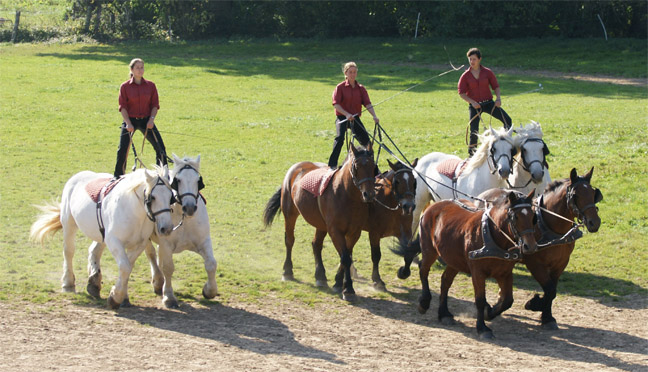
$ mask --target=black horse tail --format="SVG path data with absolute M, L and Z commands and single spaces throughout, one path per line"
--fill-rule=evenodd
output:
M 272 223 L 280 208 L 281 204 L 281 186 L 272 196 L 269 200 L 265 207 L 263 215 L 264 223 L 265 227 L 269 227 Z
M 409 277 L 411 273 L 410 267 L 414 259 L 421 253 L 420 240 L 420 236 L 414 240 L 410 241 L 403 239 L 399 239 L 399 243 L 395 248 L 391 248 L 391 251 L 395 254 L 400 256 L 404 258 L 404 265 L 398 269 L 397 276 L 401 279 L 405 279 Z

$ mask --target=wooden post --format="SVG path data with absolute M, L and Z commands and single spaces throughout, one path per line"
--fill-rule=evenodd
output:
M 14 43 L 16 38 L 19 25 L 20 16 L 21 12 L 20 10 L 16 10 L 15 19 L 14 25 L 11 38 L 11 42 Z

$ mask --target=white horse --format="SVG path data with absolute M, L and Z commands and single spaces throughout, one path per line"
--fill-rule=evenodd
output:
M 549 149 L 542 138 L 543 134 L 542 129 L 539 123 L 533 121 L 524 127 L 520 124 L 520 128 L 514 130 L 517 134 L 514 138 L 518 153 L 515 157 L 512 174 L 508 177 L 509 183 L 508 187 L 527 194 L 533 189 L 535 189 L 535 196 L 542 194 L 547 184 L 551 182 L 546 157 L 549 153 Z
M 88 171 L 80 172 L 69 179 L 65 185 L 60 204 L 51 204 L 39 207 L 43 212 L 31 228 L 31 238 L 42 243 L 46 237 L 52 235 L 59 230 L 63 229 L 64 271 L 61 281 L 63 292 L 75 292 L 75 276 L 73 272 L 73 258 L 75 250 L 75 236 L 78 229 L 94 241 L 89 248 L 88 277 L 87 291 L 94 297 L 99 297 L 102 278 L 100 267 L 100 254 L 107 244 L 119 268 L 119 276 L 109 295 L 107 303 L 110 308 L 117 309 L 122 304 L 129 304 L 127 288 L 129 279 L 135 260 L 145 248 L 154 229 L 161 235 L 167 235 L 173 231 L 170 204 L 172 192 L 168 179 L 168 168 L 156 167 L 155 171 L 139 170 L 124 176 L 101 201 L 101 209 L 86 190 L 86 185 L 99 179 L 110 179 L 113 175 Z
M 208 278 L 203 288 L 202 295 L 209 300 L 218 294 L 215 274 L 217 267 L 217 263 L 214 257 L 210 235 L 209 219 L 204 198 L 198 193 L 204 186 L 200 172 L 200 154 L 195 158 L 179 158 L 173 153 L 175 167 L 171 172 L 172 187 L 176 190 L 178 203 L 172 205 L 173 212 L 172 216 L 174 225 L 181 225 L 170 235 L 166 236 L 155 233 L 151 236 L 152 240 L 158 244 L 159 254 L 159 260 L 156 265 L 156 252 L 150 241 L 145 250 L 150 262 L 153 280 L 152 281 L 155 292 L 163 295 L 162 302 L 168 308 L 178 308 L 178 303 L 172 289 L 172 277 L 174 269 L 172 254 L 188 250 L 198 253 L 203 259 Z
M 466 160 L 467 164 L 455 182 L 450 178 L 437 170 L 437 166 L 447 160 L 453 160 L 458 163 L 462 160 L 454 155 L 437 152 L 430 153 L 420 159 L 414 173 L 417 183 L 415 209 L 413 215 L 412 230 L 413 234 L 417 231 L 421 212 L 431 200 L 437 201 L 445 199 L 465 199 L 467 195 L 476 196 L 486 190 L 493 188 L 506 187 L 506 181 L 510 174 L 512 165 L 512 159 L 517 151 L 512 136 L 513 128 L 508 130 L 488 128 L 481 137 L 481 144 L 472 157 Z

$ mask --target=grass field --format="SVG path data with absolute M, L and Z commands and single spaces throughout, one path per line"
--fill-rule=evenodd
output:
M 646 78 L 646 44 L 641 41 L 575 42 L 483 41 L 450 40 L 421 43 L 356 39 L 337 41 L 221 41 L 173 44 L 128 43 L 115 45 L 77 44 L 0 45 L 0 141 L 4 157 L 0 167 L 0 300 L 46 302 L 64 296 L 58 293 L 62 262 L 62 249 L 60 233 L 44 247 L 28 242 L 28 231 L 37 213 L 33 205 L 59 198 L 66 179 L 81 170 L 113 171 L 120 120 L 117 105 L 118 85 L 127 78 L 127 62 L 136 55 L 146 60 L 146 77 L 157 83 L 162 105 L 156 121 L 169 151 L 181 155 L 202 155 L 202 168 L 216 258 L 219 264 L 220 301 L 252 301 L 270 295 L 310 303 L 330 300 L 335 296 L 314 289 L 314 265 L 310 246 L 313 230 L 300 220 L 293 257 L 297 283 L 280 282 L 284 254 L 282 217 L 269 230 L 262 229 L 262 209 L 292 164 L 301 160 L 326 161 L 331 149 L 334 127 L 330 97 L 334 86 L 343 79 L 341 63 L 354 59 L 359 65 L 359 81 L 367 86 L 374 103 L 391 99 L 375 108 L 382 124 L 409 160 L 436 151 L 465 155 L 464 135 L 468 112 L 455 90 L 460 71 L 446 74 L 390 99 L 403 90 L 450 69 L 432 69 L 428 66 L 448 63 L 463 64 L 465 50 L 476 44 L 485 51 L 484 64 L 497 72 L 502 89 L 504 106 L 516 125 L 533 120 L 541 122 L 551 154 L 548 159 L 552 178 L 565 178 L 574 166 L 581 174 L 595 166 L 593 184 L 602 190 L 605 200 L 600 204 L 601 230 L 580 240 L 559 286 L 559 294 L 596 297 L 602 301 L 619 300 L 627 294 L 648 294 L 648 204 L 648 175 L 648 89 L 563 79 L 498 73 L 498 69 L 513 68 L 592 73 L 640 78 Z M 205 276 L 199 255 L 185 253 L 176 256 L 175 290 L 181 300 L 198 302 Z M 384 239 L 381 271 L 389 289 L 402 286 L 398 293 L 375 293 L 365 286 L 355 288 L 360 296 L 417 296 L 420 289 L 416 273 L 404 283 L 394 277 L 400 260 L 388 251 L 389 239 Z M 130 279 L 131 302 L 153 299 L 146 260 L 141 256 Z M 87 238 L 79 236 L 75 261 L 78 294 L 71 297 L 79 303 L 93 302 L 85 295 Z M 371 263 L 367 238 L 364 233 L 353 255 L 361 275 L 369 277 Z M 104 298 L 114 283 L 117 270 L 109 253 L 104 253 Z M 468 278 L 460 275 L 451 295 L 470 299 L 473 291 Z M 338 259 L 328 238 L 323 253 L 330 281 Z M 516 269 L 515 285 L 529 289 L 538 287 L 522 267 Z M 147 165 L 154 161 L 154 150 L 147 144 L 142 157 Z M 387 156 L 383 151 L 379 164 L 384 170 Z M 540 84 L 544 90 L 523 95 Z M 432 277 L 432 289 L 436 290 L 438 279 Z M 139 152 L 142 136 L 135 136 Z M 437 267 L 431 274 L 438 278 L 441 272 Z

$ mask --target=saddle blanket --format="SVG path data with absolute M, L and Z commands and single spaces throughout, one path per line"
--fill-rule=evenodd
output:
M 114 178 L 100 178 L 93 180 L 86 184 L 85 189 L 88 194 L 95 203 L 99 202 L 101 190 L 105 190 L 101 196 L 102 198 L 110 192 L 124 177 L 120 177 L 109 184 Z
M 445 160 L 438 165 L 436 169 L 438 173 L 447 177 L 451 179 L 457 179 L 461 174 L 468 162 L 467 160 L 463 160 L 452 158 Z
M 333 170 L 328 167 L 323 167 L 312 171 L 308 173 L 299 181 L 302 188 L 317 197 L 322 195 L 324 191 L 325 191 L 333 176 L 339 169 L 333 169 Z

